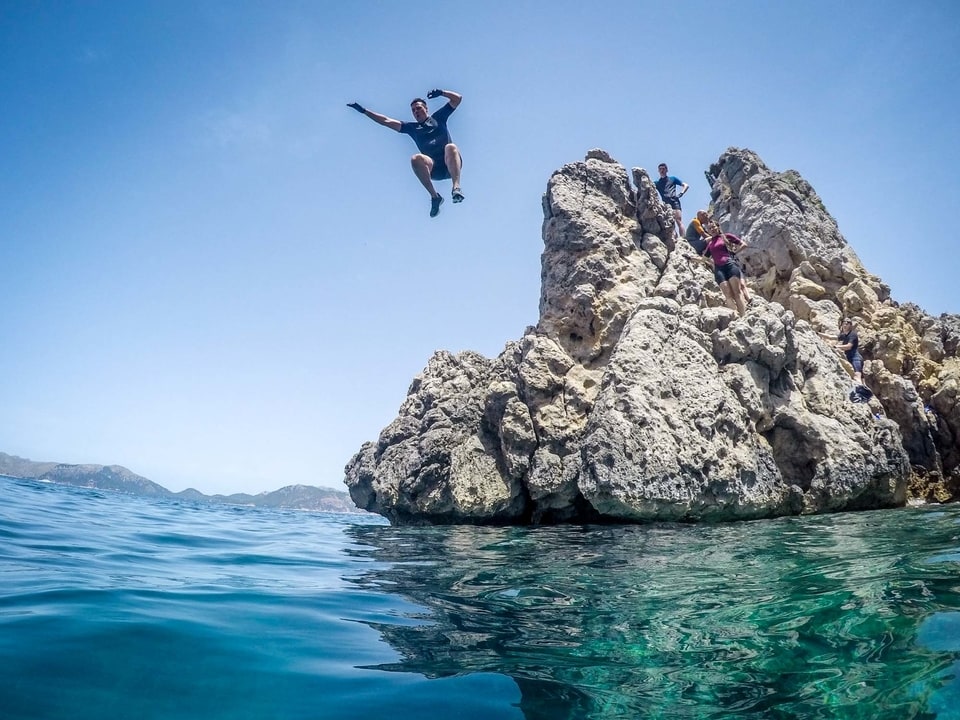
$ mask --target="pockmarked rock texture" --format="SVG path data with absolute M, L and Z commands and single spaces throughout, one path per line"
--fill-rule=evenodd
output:
M 550 178 L 545 195 L 539 321 L 493 360 L 474 353 L 437 352 L 412 384 L 396 419 L 349 461 L 345 481 L 358 507 L 382 514 L 395 524 L 716 521 L 899 506 L 911 495 L 940 501 L 960 496 L 960 316 L 930 317 L 914 305 L 894 303 L 886 286 L 864 268 L 811 187 L 796 172 L 771 172 L 752 151 L 731 148 L 712 166 L 711 213 L 749 245 L 742 255 L 753 297 L 743 318 L 727 307 L 710 271 L 694 260 L 691 246 L 673 237 L 673 220 L 646 171 L 635 167 L 630 174 L 602 150 L 589 151 L 585 160 L 564 166 Z M 818 333 L 833 333 L 845 314 L 857 321 L 865 363 L 864 382 L 875 394 L 870 403 L 851 403 L 851 368 Z

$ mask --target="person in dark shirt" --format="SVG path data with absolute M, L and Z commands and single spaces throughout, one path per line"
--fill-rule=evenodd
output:
M 455 203 L 463 202 L 464 196 L 460 187 L 462 160 L 458 147 L 453 143 L 447 125 L 448 118 L 459 105 L 462 99 L 460 94 L 447 90 L 436 89 L 430 91 L 426 97 L 433 99 L 442 96 L 448 100 L 447 104 L 428 116 L 427 101 L 421 98 L 414 99 L 411 103 L 411 109 L 415 122 L 402 122 L 367 109 L 355 102 L 347 105 L 379 124 L 412 137 L 420 151 L 412 156 L 411 163 L 415 175 L 431 196 L 430 217 L 436 217 L 444 198 L 435 190 L 434 181 L 452 179 L 451 199 Z
M 682 219 L 682 211 L 680 201 L 680 197 L 687 192 L 689 186 L 678 178 L 667 174 L 668 168 L 665 163 L 661 163 L 658 167 L 658 171 L 660 176 L 654 183 L 663 201 L 672 208 L 677 228 L 677 236 L 682 235 L 684 231 Z M 677 187 L 681 188 L 678 193 Z
M 696 251 L 698 255 L 703 254 L 710 235 L 706 229 L 709 224 L 710 220 L 708 213 L 703 210 L 698 210 L 695 217 L 687 227 L 685 232 L 684 237 Z
M 840 332 L 837 337 L 838 344 L 834 347 L 844 353 L 846 358 L 854 370 L 854 380 L 858 385 L 862 384 L 862 376 L 863 360 L 858 350 L 859 340 L 857 333 L 850 318 L 844 318 L 841 323 L 840 328 Z
M 836 343 L 832 347 L 843 354 L 854 369 L 854 381 L 858 386 L 862 385 L 862 379 L 863 359 L 859 352 L 859 339 L 851 318 L 845 316 L 839 324 L 839 334 L 835 336 L 820 332 L 821 337 L 832 340 L 835 338 Z

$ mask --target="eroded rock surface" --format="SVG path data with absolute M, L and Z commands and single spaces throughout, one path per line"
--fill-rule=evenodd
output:
M 939 500 L 955 497 L 960 483 L 960 362 L 960 317 L 931 318 L 914 305 L 897 306 L 883 282 L 865 270 L 811 187 L 796 172 L 774 173 L 749 150 L 729 149 L 713 166 L 712 213 L 750 245 L 743 255 L 754 297 L 744 318 L 727 309 L 708 269 L 691 261 L 693 250 L 683 241 L 674 241 L 672 218 L 643 168 L 628 172 L 600 149 L 554 173 L 545 192 L 540 320 L 493 360 L 474 353 L 437 352 L 413 383 L 397 417 L 374 443 L 365 444 L 346 467 L 346 482 L 357 505 L 399 523 L 499 523 L 740 519 L 902 505 L 908 493 Z M 850 403 L 850 368 L 816 333 L 833 332 L 844 314 L 856 318 L 865 359 L 864 381 L 876 394 L 870 404 Z

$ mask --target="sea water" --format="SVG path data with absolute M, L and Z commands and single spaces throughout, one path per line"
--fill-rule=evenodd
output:
M 0 719 L 110 719 L 505 718 L 549 720 L 572 718 L 960 718 L 960 505 L 713 525 L 586 526 L 533 528 L 391 527 L 375 516 L 292 512 L 145 498 L 0 477 Z

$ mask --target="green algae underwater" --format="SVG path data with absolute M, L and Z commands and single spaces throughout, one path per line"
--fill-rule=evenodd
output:
M 596 526 L 521 529 L 443 528 L 358 528 L 352 531 L 372 556 L 389 565 L 364 577 L 363 584 L 400 593 L 425 609 L 420 625 L 379 624 L 378 630 L 405 659 L 379 668 L 438 677 L 474 672 L 507 674 L 519 684 L 525 718 L 960 718 L 960 505 L 791 518 L 719 525 Z

